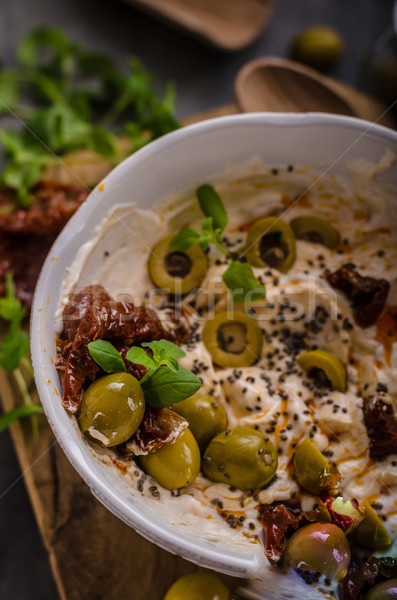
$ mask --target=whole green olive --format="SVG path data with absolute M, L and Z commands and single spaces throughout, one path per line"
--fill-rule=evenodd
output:
M 246 256 L 248 263 L 255 267 L 260 267 L 264 268 L 267 266 L 274 268 L 285 274 L 293 266 L 296 256 L 295 234 L 289 224 L 279 217 L 272 216 L 258 220 L 248 231 L 246 242 Z
M 365 596 L 364 600 L 388 600 L 397 599 L 397 578 L 391 579 L 379 583 L 370 589 L 368 593 Z
M 292 42 L 291 47 L 291 54 L 293 59 L 321 70 L 329 69 L 332 66 L 339 60 L 343 53 L 344 47 L 343 41 L 338 32 L 331 28 L 323 26 L 312 26 L 299 33 Z
M 227 311 L 223 311 L 215 314 L 213 318 L 207 320 L 204 326 L 202 335 L 204 344 L 210 353 L 215 364 L 221 367 L 243 367 L 252 365 L 258 360 L 262 349 L 263 337 L 261 329 L 257 322 L 245 313 L 241 311 L 235 311 L 231 314 Z
M 149 260 L 149 273 L 155 285 L 172 293 L 176 293 L 185 294 L 198 287 L 205 276 L 207 269 L 207 258 L 203 251 L 195 244 L 182 252 L 171 249 L 169 244 L 174 236 L 169 236 L 156 244 L 152 249 Z
M 289 540 L 286 548 L 284 561 L 287 566 L 304 571 L 312 571 L 319 572 L 327 577 L 341 581 L 346 575 L 351 556 L 349 544 L 345 535 L 340 528 L 335 525 L 327 523 L 314 523 L 303 527 L 295 532 Z
M 196 478 L 200 469 L 200 451 L 196 441 L 193 435 L 189 429 L 185 429 L 179 437 L 174 442 L 170 442 L 154 452 L 140 457 L 140 464 L 143 470 L 154 478 L 160 485 L 169 490 L 180 488 L 191 484 Z
M 294 455 L 294 467 L 296 476 L 299 483 L 304 489 L 313 494 L 318 495 L 322 489 L 333 489 L 338 483 L 339 477 L 336 469 L 331 466 L 320 451 L 308 437 L 307 439 L 300 443 Z
M 182 577 L 175 582 L 169 589 L 163 600 L 229 600 L 230 594 L 228 589 L 219 577 L 212 573 L 206 572 L 197 572 Z
M 81 430 L 96 442 L 107 447 L 118 445 L 128 440 L 138 428 L 142 420 L 145 409 L 144 395 L 141 386 L 136 378 L 127 373 L 114 373 L 102 377 L 90 385 L 83 395 L 79 410 L 78 421 Z
M 226 429 L 227 425 L 227 417 L 224 407 L 216 400 L 208 395 L 198 393 L 174 405 L 173 410 L 187 420 L 190 428 L 200 448 L 204 450 L 213 437 L 220 432 Z
M 321 244 L 332 249 L 336 248 L 340 242 L 340 236 L 338 231 L 326 220 L 313 215 L 307 215 L 296 218 L 291 221 L 290 225 L 294 232 L 297 239 L 301 239 L 309 242 Z
M 382 523 L 382 522 L 368 501 L 364 501 L 363 506 L 365 512 L 364 514 L 364 518 L 352 533 L 352 540 L 359 546 L 375 550 L 380 550 L 388 547 L 391 543 L 391 539 L 390 535 Z
M 261 488 L 272 479 L 277 469 L 278 463 L 277 453 L 271 441 L 258 431 L 247 428 L 235 428 L 218 434 L 209 444 L 205 452 L 202 463 L 202 468 L 206 477 L 213 481 L 225 483 L 240 489 L 245 490 Z

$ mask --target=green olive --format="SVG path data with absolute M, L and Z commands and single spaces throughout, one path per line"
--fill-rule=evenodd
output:
M 169 589 L 163 600 L 229 600 L 230 594 L 228 589 L 219 577 L 212 573 L 206 572 L 197 572 L 182 577 L 175 582 Z
M 227 417 L 224 407 L 216 400 L 208 395 L 198 393 L 174 405 L 173 410 L 187 420 L 190 428 L 200 448 L 204 450 L 214 436 L 227 428 Z
M 313 494 L 318 495 L 321 490 L 329 487 L 333 488 L 333 484 L 338 482 L 338 478 L 334 470 L 320 451 L 308 437 L 307 439 L 300 443 L 295 453 L 294 460 L 294 467 L 296 476 L 299 483 L 304 489 Z
M 248 263 L 255 267 L 264 267 L 268 266 L 274 268 L 283 273 L 287 272 L 295 262 L 296 254 L 295 236 L 293 230 L 284 220 L 279 217 L 267 217 L 259 220 L 249 229 L 246 241 L 246 256 Z
M 297 35 L 292 42 L 291 47 L 291 56 L 298 61 L 321 70 L 326 70 L 333 66 L 342 56 L 344 49 L 343 41 L 339 33 L 331 28 L 323 26 L 314 26 L 304 30 Z
M 204 278 L 207 270 L 207 258 L 203 251 L 195 244 L 183 252 L 170 249 L 170 242 L 174 236 L 169 236 L 156 244 L 152 249 L 149 260 L 149 273 L 155 285 L 172 293 L 186 294 L 199 286 L 201 282 Z
M 390 600 L 397 599 L 397 578 L 393 579 L 390 579 L 377 584 L 369 590 L 369 592 L 365 595 L 364 600 Z
M 193 435 L 189 429 L 185 429 L 175 442 L 170 442 L 154 452 L 140 457 L 140 463 L 143 470 L 154 478 L 161 485 L 168 490 L 172 490 L 190 485 L 197 477 L 200 467 L 200 452 L 196 441 Z
M 83 395 L 80 407 L 78 420 L 81 430 L 96 442 L 108 447 L 118 445 L 126 441 L 135 433 L 143 418 L 145 407 L 144 396 L 141 386 L 136 378 L 127 373 L 114 373 L 102 377 L 90 385 Z
M 277 469 L 278 463 L 277 453 L 271 441 L 258 431 L 246 428 L 236 428 L 218 434 L 209 444 L 203 458 L 202 467 L 204 473 L 207 478 L 213 481 L 225 483 L 242 490 L 257 489 L 262 487 L 272 479 Z
M 216 315 L 205 323 L 202 334 L 204 343 L 207 349 L 210 353 L 215 364 L 221 367 L 244 367 L 249 366 L 256 362 L 260 356 L 262 348 L 263 338 L 262 332 L 257 322 L 246 314 L 239 311 L 235 311 L 231 314 L 227 311 L 214 314 Z
M 316 216 L 302 216 L 291 221 L 290 225 L 294 232 L 297 239 L 302 239 L 314 243 L 321 244 L 329 248 L 333 249 L 339 246 L 340 240 L 339 232 L 326 220 Z
M 331 353 L 321 350 L 313 350 L 300 355 L 297 360 L 298 365 L 310 375 L 315 377 L 318 382 L 324 385 L 330 386 L 335 390 L 345 392 L 347 388 L 347 376 L 346 369 L 342 361 Z
M 350 560 L 350 550 L 348 541 L 345 535 L 340 528 L 335 525 L 327 523 L 314 523 L 303 527 L 295 532 L 290 539 L 287 545 L 285 553 L 285 564 L 290 567 L 303 571 L 312 571 L 319 572 L 325 576 L 335 580 L 340 581 L 346 576 L 348 567 Z
M 383 525 L 382 522 L 371 506 L 368 501 L 364 501 L 363 506 L 365 511 L 364 518 L 359 524 L 352 534 L 352 540 L 359 546 L 375 550 L 380 550 L 386 548 L 391 545 L 391 539 L 389 534 Z

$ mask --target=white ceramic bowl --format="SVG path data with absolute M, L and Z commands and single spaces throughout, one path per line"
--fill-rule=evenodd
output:
M 192 535 L 165 521 L 161 514 L 148 509 L 140 498 L 132 498 L 130 492 L 113 470 L 99 464 L 61 404 L 61 383 L 54 365 L 55 345 L 54 315 L 58 305 L 62 281 L 78 250 L 91 234 L 93 230 L 115 205 L 134 202 L 141 207 L 148 207 L 172 191 L 191 187 L 222 171 L 226 164 L 237 165 L 245 163 L 253 156 L 260 156 L 264 163 L 273 166 L 293 164 L 311 164 L 326 163 L 327 172 L 344 172 L 347 163 L 358 158 L 378 160 L 387 146 L 397 151 L 397 133 L 385 128 L 352 118 L 318 114 L 270 114 L 263 113 L 225 117 L 199 123 L 169 134 L 149 145 L 127 159 L 107 176 L 104 191 L 94 190 L 57 239 L 44 265 L 36 291 L 32 312 L 31 345 L 35 377 L 41 400 L 49 422 L 58 441 L 72 464 L 89 486 L 93 494 L 111 511 L 144 536 L 164 548 L 197 563 L 232 575 L 243 576 L 255 572 L 259 565 L 258 553 L 246 551 L 217 543 L 195 539 Z M 397 182 L 397 171 L 387 174 Z

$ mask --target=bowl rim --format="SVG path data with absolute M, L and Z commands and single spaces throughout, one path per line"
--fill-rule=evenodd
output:
M 95 188 L 58 236 L 51 249 L 41 270 L 33 299 L 30 328 L 31 353 L 35 380 L 40 399 L 45 413 L 56 439 L 72 465 L 89 487 L 94 496 L 113 513 L 147 539 L 172 553 L 181 555 L 188 560 L 236 576 L 244 576 L 248 573 L 254 572 L 258 562 L 258 557 L 239 550 L 227 552 L 220 558 L 219 548 L 206 542 L 203 548 L 190 536 L 182 536 L 176 527 L 169 526 L 165 529 L 161 524 L 149 520 L 130 502 L 126 508 L 126 503 L 118 496 L 105 479 L 101 479 L 87 464 L 80 449 L 76 436 L 63 437 L 63 428 L 57 421 L 54 409 L 54 403 L 60 403 L 60 399 L 56 392 L 48 385 L 45 366 L 50 360 L 41 336 L 36 334 L 43 322 L 43 314 L 48 301 L 48 291 L 53 270 L 57 268 L 56 263 L 52 259 L 52 255 L 58 255 L 64 246 L 72 243 L 73 235 L 66 244 L 70 232 L 77 223 L 81 221 L 88 212 L 103 181 L 108 185 L 114 185 L 127 173 L 172 144 L 193 136 L 199 131 L 204 132 L 216 129 L 220 131 L 239 122 L 241 126 L 258 123 L 279 127 L 291 127 L 341 126 L 358 131 L 359 137 L 371 132 L 397 148 L 397 132 L 383 126 L 356 118 L 322 113 L 251 113 L 224 116 L 195 123 L 172 132 L 152 142 L 127 158 L 110 172 Z M 55 318 L 53 312 L 47 318 L 47 323 Z

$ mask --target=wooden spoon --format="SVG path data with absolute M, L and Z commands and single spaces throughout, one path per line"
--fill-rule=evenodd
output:
M 250 62 L 241 69 L 237 76 L 235 83 L 235 95 L 238 108 L 243 112 L 319 112 L 334 113 L 363 118 L 389 126 L 393 126 L 393 121 L 388 115 L 384 114 L 385 108 L 381 103 L 358 91 L 344 84 L 324 76 L 312 69 L 295 62 L 279 58 L 260 58 Z

